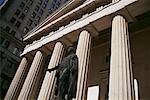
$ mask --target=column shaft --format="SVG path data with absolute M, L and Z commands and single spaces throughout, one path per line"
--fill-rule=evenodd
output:
M 20 92 L 24 82 L 27 75 L 27 73 L 29 69 L 28 63 L 26 58 L 24 56 L 21 61 L 17 71 L 14 77 L 8 90 L 4 100 L 16 100 Z
M 37 91 L 36 91 L 39 86 L 38 86 L 40 82 L 39 81 L 41 71 L 42 67 L 42 65 L 44 62 L 44 58 L 42 53 L 40 52 L 42 51 L 37 51 L 33 61 L 32 63 L 26 79 L 24 83 L 23 87 L 19 95 L 18 100 L 29 100 L 37 98 L 35 96 L 35 95 Z
M 134 99 L 133 86 L 132 70 L 131 59 L 130 50 L 128 34 L 127 24 L 125 20 L 122 16 L 118 15 L 119 16 L 115 16 L 112 22 L 112 29 L 111 46 L 111 56 L 110 69 L 110 73 L 109 90 L 109 100 L 132 100 Z
M 47 71 L 43 82 L 42 87 L 39 94 L 38 99 L 39 100 L 48 100 L 53 97 L 52 94 L 54 90 L 55 86 L 55 79 L 56 81 L 55 75 L 56 71 L 54 71 L 50 73 L 48 72 Z M 53 55 L 52 53 L 51 59 L 49 63 L 48 68 L 50 69 L 58 65 L 58 64 L 61 60 L 63 55 L 64 50 L 63 45 L 59 42 L 57 43 L 56 44 L 54 48 Z
M 86 87 L 87 76 L 89 63 L 90 50 L 91 42 L 91 38 L 90 34 L 86 31 L 82 31 L 80 34 L 79 41 L 78 39 L 78 44 L 76 53 L 78 57 L 79 61 L 78 79 L 77 90 L 76 100 L 84 100 L 85 97 Z

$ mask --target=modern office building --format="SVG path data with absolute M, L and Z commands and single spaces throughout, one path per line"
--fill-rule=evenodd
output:
M 56 71 L 50 73 L 45 71 L 45 69 L 49 69 L 54 67 L 58 65 L 65 56 L 65 51 L 69 46 L 73 46 L 76 50 L 76 54 L 78 58 L 78 73 L 77 92 L 75 100 L 91 100 L 93 95 L 94 100 L 149 100 L 150 98 L 149 92 L 150 88 L 150 78 L 148 78 L 150 71 L 150 62 L 149 64 L 150 48 L 149 44 L 150 42 L 150 7 L 149 9 L 150 3 L 148 0 L 70 0 L 63 6 L 42 22 L 36 27 L 25 35 L 23 39 L 27 44 L 23 51 L 21 55 L 22 57 L 19 67 L 5 97 L 5 100 L 35 100 L 51 100 L 58 95 L 55 91 L 56 87 L 55 89 L 57 78 L 55 77 Z
M 1 63 L 0 72 L 0 98 L 4 98 L 4 97 L 16 71 L 18 67 L 20 60 L 20 55 L 25 45 L 24 45 L 22 40 L 24 35 L 29 31 L 32 29 L 45 19 L 53 12 L 63 5 L 68 0 L 1 0 L 0 3 L 0 8 L 1 12 L 0 17 L 0 65 Z

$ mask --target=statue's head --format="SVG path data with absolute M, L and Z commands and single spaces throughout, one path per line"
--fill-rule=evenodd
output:
M 67 55 L 72 54 L 70 53 L 75 53 L 75 49 L 72 47 L 68 47 L 67 51 Z

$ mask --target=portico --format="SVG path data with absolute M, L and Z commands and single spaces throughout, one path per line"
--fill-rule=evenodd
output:
M 111 3 L 108 1 L 105 6 L 100 6 L 101 3 L 97 0 L 90 0 L 83 3 L 82 5 L 61 17 L 47 24 L 41 28 L 34 32 L 27 35 L 24 39 L 24 41 L 30 42 L 25 48 L 21 56 L 23 57 L 13 81 L 5 97 L 5 100 L 14 99 L 22 99 L 26 100 L 30 99 L 47 100 L 51 99 L 55 95 L 54 91 L 55 83 L 56 85 L 55 71 L 51 73 L 47 72 L 43 72 L 45 68 L 52 68 L 58 65 L 61 61 L 64 56 L 65 49 L 69 46 L 74 46 L 76 49 L 76 53 L 78 57 L 79 61 L 79 69 L 77 91 L 77 95 L 75 100 L 86 100 L 88 87 L 97 85 L 101 87 L 100 88 L 99 99 L 103 99 L 107 98 L 110 100 L 135 100 L 135 93 L 133 79 L 134 79 L 133 68 L 133 62 L 131 57 L 131 53 L 130 40 L 129 34 L 131 34 L 128 28 L 129 26 L 129 22 L 133 22 L 134 20 L 133 16 L 136 16 L 136 13 L 130 15 L 131 11 L 137 8 L 134 8 L 134 2 L 136 6 L 137 0 L 116 0 Z M 72 18 L 77 15 L 78 11 L 83 11 L 83 7 L 87 10 L 86 6 L 89 5 L 95 10 L 90 13 L 82 15 L 82 13 L 79 13 L 83 16 L 77 20 L 73 20 L 65 26 L 61 26 L 58 30 L 50 32 L 50 27 L 54 28 L 53 27 L 61 22 L 65 21 L 68 17 Z M 45 67 L 44 65 L 48 55 L 52 56 L 51 57 L 48 66 Z M 32 56 L 32 62 L 28 69 L 27 65 L 28 63 L 28 58 Z M 150 28 L 142 29 L 142 30 L 147 32 L 145 33 L 148 37 L 147 31 L 150 31 Z M 137 31 L 134 31 L 131 35 L 133 39 Z M 21 89 L 16 89 L 17 85 L 21 87 Z M 25 80 L 21 79 L 26 76 Z M 24 71 L 28 71 L 28 73 L 24 73 Z M 45 33 L 46 36 L 41 34 Z M 47 31 L 50 34 L 46 34 Z M 36 36 L 38 39 L 36 40 Z M 134 39 L 131 40 L 134 41 Z

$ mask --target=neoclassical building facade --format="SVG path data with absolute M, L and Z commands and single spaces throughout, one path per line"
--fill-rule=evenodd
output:
M 24 38 L 24 42 L 27 44 L 22 54 L 21 53 L 22 59 L 18 69 L 5 97 L 5 100 L 52 100 L 55 95 L 55 88 L 56 82 L 55 71 L 50 73 L 45 71 L 45 69 L 49 69 L 54 67 L 58 65 L 64 57 L 67 47 L 72 46 L 76 49 L 76 54 L 79 60 L 78 69 L 79 69 L 78 73 L 77 94 L 75 100 L 91 100 L 92 95 L 96 100 L 146 100 L 150 99 L 149 91 L 150 89 L 150 80 L 148 76 L 150 72 L 150 62 L 149 64 L 150 48 L 149 44 L 150 42 L 150 15 L 149 17 L 150 9 L 150 4 L 148 0 L 70 0 L 67 5 L 66 5 L 52 14 L 53 15 L 41 23 L 27 34 Z M 96 85 L 97 89 L 90 91 L 92 87 L 95 87 Z

